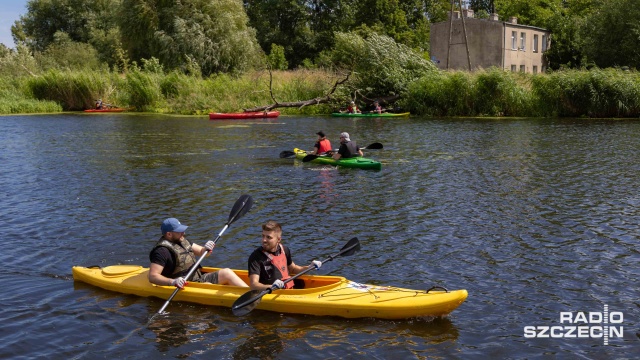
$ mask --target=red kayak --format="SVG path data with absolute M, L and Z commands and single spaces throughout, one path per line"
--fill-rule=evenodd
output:
M 209 113 L 209 120 L 235 119 L 245 119 L 268 118 L 275 118 L 280 115 L 280 111 L 258 111 L 256 112 L 230 113 Z
M 89 109 L 83 111 L 85 112 L 122 112 L 127 110 L 124 108 L 106 108 L 104 109 Z

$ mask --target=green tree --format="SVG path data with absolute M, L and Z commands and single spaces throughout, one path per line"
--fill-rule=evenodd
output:
M 25 43 L 33 51 L 45 51 L 49 45 L 55 42 L 55 34 L 61 32 L 65 33 L 71 41 L 79 43 L 88 43 L 98 49 L 99 58 L 103 61 L 113 64 L 114 60 L 113 52 L 119 45 L 119 35 L 116 20 L 118 8 L 122 0 L 29 0 L 27 4 L 27 13 L 20 18 L 12 27 L 12 34 L 15 42 Z
M 43 70 L 51 69 L 66 70 L 95 70 L 100 67 L 100 63 L 97 51 L 90 44 L 72 41 L 67 34 L 61 31 L 54 34 L 54 41 L 42 52 L 38 52 L 35 57 Z
M 275 70 L 286 70 L 288 67 L 288 63 L 285 56 L 284 52 L 284 48 L 281 46 L 276 44 L 272 44 L 270 52 L 268 56 L 268 62 L 271 68 Z
M 218 72 L 243 71 L 258 62 L 260 52 L 255 36 L 255 31 L 247 26 L 248 19 L 240 0 L 192 0 L 170 1 L 135 0 L 124 0 L 120 18 L 120 23 L 124 46 L 128 51 L 132 60 L 155 57 L 169 70 L 179 68 L 185 70 L 195 62 L 205 76 Z
M 308 6 L 307 0 L 245 0 L 245 8 L 250 21 L 250 25 L 257 30 L 257 39 L 264 52 L 268 52 L 273 43 L 284 47 L 285 55 L 292 69 L 299 66 L 305 58 L 312 58 L 317 51 L 314 34 L 310 27 L 312 23 L 310 19 L 313 8 Z M 315 9 L 319 11 L 323 7 L 319 6 Z
M 584 40 L 584 52 L 589 60 L 599 67 L 629 66 L 640 70 L 640 21 L 640 7 L 636 0 L 606 0 L 599 3 L 594 11 L 589 13 L 582 29 L 582 36 Z
M 369 96 L 376 96 L 398 95 L 404 93 L 411 82 L 432 71 L 436 71 L 436 67 L 422 56 L 405 45 L 399 44 L 390 37 L 373 33 L 364 38 L 352 31 L 351 33 L 336 33 L 336 45 L 331 53 L 331 57 L 336 67 L 355 72 L 356 76 L 353 82 L 355 89 L 362 91 Z

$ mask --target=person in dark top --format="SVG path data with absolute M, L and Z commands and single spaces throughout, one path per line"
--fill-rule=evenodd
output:
M 150 268 L 148 278 L 151 283 L 163 286 L 174 286 L 182 288 L 187 284 L 185 277 L 200 257 L 206 252 L 210 254 L 215 246 L 214 241 L 209 241 L 203 246 L 191 243 L 183 236 L 188 226 L 182 224 L 175 218 L 167 218 L 161 225 L 162 236 L 158 241 L 150 253 Z M 201 266 L 193 273 L 192 281 L 234 286 L 247 287 L 246 283 L 235 274 L 231 269 L 225 268 L 215 272 L 202 273 Z
M 340 135 L 340 145 L 339 149 L 337 153 L 333 154 L 333 159 L 338 160 L 342 158 L 348 158 L 360 156 L 363 156 L 363 153 L 356 143 L 350 140 L 350 135 L 346 132 L 342 132 Z
M 262 233 L 261 246 L 255 249 L 250 256 L 248 262 L 249 287 L 253 290 L 265 290 L 274 286 L 280 289 L 293 287 L 293 282 L 289 282 L 285 284 L 283 280 L 290 278 L 292 274 L 300 273 L 310 267 L 321 268 L 322 261 L 315 260 L 307 267 L 297 265 L 293 262 L 289 248 L 281 243 L 282 228 L 280 224 L 271 220 L 262 225 Z

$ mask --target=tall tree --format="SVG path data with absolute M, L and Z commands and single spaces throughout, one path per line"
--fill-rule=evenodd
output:
M 19 19 L 20 26 L 34 50 L 44 50 L 54 39 L 54 34 L 61 31 L 67 34 L 70 40 L 78 42 L 88 42 L 90 38 L 90 32 L 94 27 L 109 28 L 115 26 L 115 10 L 119 5 L 121 0 L 97 0 L 93 1 L 83 0 L 29 0 L 27 4 L 27 13 Z
M 244 0 L 245 8 L 250 21 L 250 25 L 257 30 L 257 36 L 259 44 L 264 51 L 268 52 L 273 43 L 284 47 L 286 59 L 288 60 L 290 67 L 295 68 L 306 58 L 312 57 L 317 51 L 314 34 L 311 28 L 311 12 L 313 8 L 304 0 Z M 336 3 L 326 4 L 335 6 Z
M 633 68 L 640 69 L 640 21 L 640 7 L 637 0 L 606 0 L 599 3 L 594 11 L 589 13 L 583 27 L 582 31 L 585 42 L 584 52 L 589 60 L 599 67 L 628 66 Z
M 44 51 L 50 45 L 56 41 L 56 33 L 65 33 L 71 41 L 81 43 L 89 43 L 97 49 L 101 59 L 111 63 L 113 59 L 112 53 L 119 43 L 119 34 L 116 19 L 121 0 L 28 0 L 27 5 L 27 13 L 20 18 L 12 27 L 12 34 L 15 41 L 28 45 L 32 51 Z
M 256 63 L 260 53 L 254 30 L 248 26 L 248 19 L 240 0 L 124 0 L 120 20 L 120 25 L 123 36 L 123 41 L 133 60 L 155 57 L 168 69 L 184 68 L 197 64 L 204 76 L 218 72 L 242 71 Z

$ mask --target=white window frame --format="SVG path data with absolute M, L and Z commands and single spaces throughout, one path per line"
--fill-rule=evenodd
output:
M 538 52 L 538 42 L 539 38 L 538 34 L 534 34 L 533 37 L 533 52 L 536 53 Z
M 512 31 L 512 50 L 517 50 L 517 31 Z
M 520 50 L 525 51 L 526 51 L 526 34 L 525 32 L 521 32 L 520 35 Z

